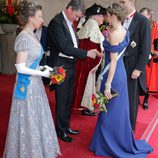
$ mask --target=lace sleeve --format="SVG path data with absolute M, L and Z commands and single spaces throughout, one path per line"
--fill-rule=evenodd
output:
M 29 37 L 26 35 L 28 34 L 22 33 L 18 35 L 15 41 L 14 49 L 16 53 L 22 52 L 27 53 L 28 53 L 29 49 L 30 51 L 29 41 Z

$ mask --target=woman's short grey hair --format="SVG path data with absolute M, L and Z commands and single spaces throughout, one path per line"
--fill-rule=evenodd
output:
M 84 14 L 85 10 L 85 5 L 83 0 L 71 0 L 67 6 L 66 8 L 69 8 L 71 5 L 72 9 L 73 10 L 78 11 L 79 10 L 83 12 Z
M 28 22 L 28 18 L 32 16 L 36 16 L 35 15 L 38 10 L 42 10 L 42 6 L 37 4 L 33 2 L 29 2 L 26 0 L 22 1 L 18 4 L 18 16 L 19 24 L 22 25 L 20 24 L 24 25 Z

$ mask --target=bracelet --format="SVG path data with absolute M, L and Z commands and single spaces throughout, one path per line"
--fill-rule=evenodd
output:
M 109 89 L 111 89 L 111 84 L 107 83 L 105 83 L 105 87 Z

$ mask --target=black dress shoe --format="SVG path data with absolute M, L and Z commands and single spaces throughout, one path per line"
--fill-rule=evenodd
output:
M 68 134 L 64 132 L 56 135 L 62 140 L 66 142 L 70 142 L 69 143 L 73 142 L 73 139 L 67 135 Z
M 76 135 L 81 133 L 77 130 L 74 130 L 70 128 L 66 131 L 68 134 L 71 134 Z
M 82 110 L 81 113 L 82 115 L 93 116 L 97 116 L 98 114 L 89 110 Z
M 143 108 L 144 110 L 148 110 L 149 108 L 148 103 L 143 103 Z

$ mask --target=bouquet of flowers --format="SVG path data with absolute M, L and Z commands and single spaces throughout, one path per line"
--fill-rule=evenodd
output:
M 102 111 L 104 111 L 106 114 L 108 112 L 106 106 L 107 103 L 108 105 L 109 101 L 106 97 L 105 95 L 100 92 L 96 92 L 98 93 L 93 94 L 95 93 L 92 94 L 92 105 L 94 108 L 94 112 L 98 113 Z M 118 95 L 118 93 L 113 91 L 112 92 L 112 97 L 114 97 Z
M 50 77 L 51 81 L 50 82 L 50 86 L 51 84 L 55 84 L 59 85 L 64 82 L 64 81 L 66 77 L 66 70 L 62 67 L 54 67 L 52 71 L 50 71 Z
M 107 99 L 102 93 L 98 92 L 96 94 L 92 94 L 92 104 L 94 108 L 94 112 L 100 113 L 99 112 L 103 111 L 107 112 L 106 104 L 109 102 Z

